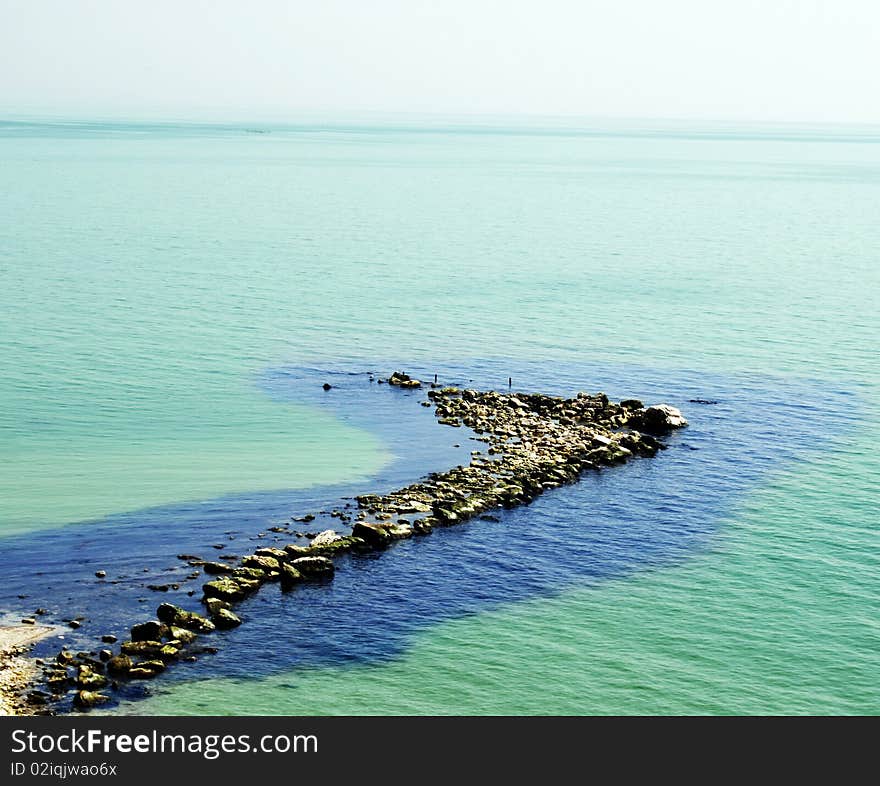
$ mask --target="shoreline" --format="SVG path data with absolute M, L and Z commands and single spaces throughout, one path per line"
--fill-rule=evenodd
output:
M 0 625 L 0 716 L 19 716 L 36 714 L 39 705 L 29 701 L 25 691 L 34 686 L 39 672 L 40 661 L 27 655 L 30 650 L 38 641 L 51 635 L 55 629 L 49 626 L 20 624 L 22 625 Z
M 64 650 L 42 662 L 42 674 L 31 676 L 30 685 L 44 689 L 30 693 L 36 705 L 48 703 L 52 711 L 84 710 L 124 698 L 128 689 L 158 676 L 178 662 L 192 662 L 218 649 L 205 644 L 204 635 L 237 627 L 248 620 L 235 614 L 236 605 L 271 583 L 287 594 L 303 584 L 319 585 L 333 579 L 336 557 L 384 550 L 395 540 L 427 535 L 436 528 L 452 526 L 478 517 L 493 521 L 492 509 L 517 507 L 554 488 L 577 481 L 587 471 L 625 462 L 636 456 L 652 457 L 665 446 L 654 437 L 688 424 L 675 408 L 664 405 L 646 408 L 635 398 L 616 403 L 603 394 L 578 393 L 576 397 L 470 390 L 420 382 L 398 371 L 386 379 L 369 379 L 388 390 L 427 391 L 427 397 L 396 399 L 432 409 L 436 424 L 461 429 L 482 449 L 470 451 L 470 463 L 432 474 L 385 494 L 363 494 L 327 514 L 346 530 L 324 529 L 318 532 L 290 531 L 295 522 L 309 523 L 318 517 L 311 513 L 290 519 L 286 526 L 269 528 L 282 540 L 294 535 L 296 542 L 260 548 L 242 557 L 217 554 L 218 562 L 188 553 L 177 556 L 193 572 L 190 579 L 205 573 L 198 612 L 169 603 L 159 604 L 154 618 L 131 625 L 126 636 L 104 636 L 78 652 Z M 323 384 L 325 394 L 333 396 L 333 385 Z M 148 585 L 147 589 L 161 590 L 166 587 Z

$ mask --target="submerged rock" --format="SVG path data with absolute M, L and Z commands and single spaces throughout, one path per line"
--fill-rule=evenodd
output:
M 201 564 L 201 566 L 205 573 L 215 575 L 226 574 L 231 573 L 232 567 L 228 564 L 217 562 L 205 562 Z

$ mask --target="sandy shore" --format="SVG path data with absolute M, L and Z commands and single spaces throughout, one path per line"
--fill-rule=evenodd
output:
M 53 633 L 54 628 L 38 625 L 16 625 L 14 626 L 0 626 L 0 715 L 15 715 L 32 714 L 32 709 L 23 699 L 22 694 L 36 675 L 37 669 L 35 661 L 24 654 L 37 641 Z

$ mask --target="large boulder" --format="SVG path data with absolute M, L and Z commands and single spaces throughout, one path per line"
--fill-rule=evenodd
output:
M 676 408 L 666 404 L 661 404 L 648 407 L 642 413 L 637 413 L 629 419 L 631 424 L 636 419 L 635 427 L 650 433 L 659 434 L 665 433 L 674 429 L 685 427 L 689 424 L 680 411 Z

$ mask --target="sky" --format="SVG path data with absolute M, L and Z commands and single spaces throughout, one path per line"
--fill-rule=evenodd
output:
M 880 2 L 873 0 L 424 0 L 0 0 L 0 116 L 39 114 L 70 116 L 254 119 L 295 119 L 302 116 L 376 113 L 451 116 L 548 116 L 691 119 L 880 124 Z

